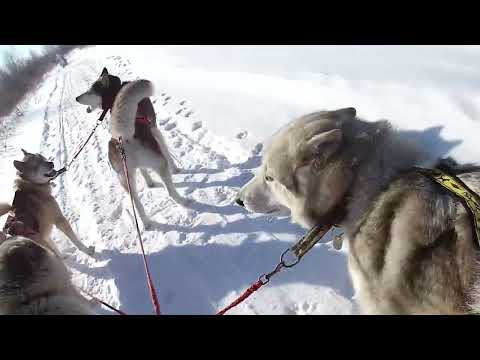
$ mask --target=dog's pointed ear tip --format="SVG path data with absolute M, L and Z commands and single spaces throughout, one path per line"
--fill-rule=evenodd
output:
M 348 113 L 350 116 L 355 117 L 357 113 L 357 111 L 355 107 L 346 107 L 348 108 L 344 108 L 343 111 Z
M 102 71 L 102 76 L 104 74 L 108 74 L 108 71 L 106 67 L 104 67 Z

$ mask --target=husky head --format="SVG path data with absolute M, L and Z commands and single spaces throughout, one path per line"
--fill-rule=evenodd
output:
M 13 164 L 17 170 L 17 174 L 23 179 L 32 183 L 37 184 L 43 184 L 47 183 L 51 180 L 56 176 L 57 172 L 54 168 L 54 164 L 46 159 L 40 154 L 35 154 L 29 153 L 23 149 L 22 150 L 24 156 L 23 161 L 14 160 Z
M 64 290 L 65 286 L 70 283 L 70 276 L 67 269 L 60 259 L 50 250 L 29 239 L 20 236 L 16 236 L 8 239 L 0 244 L 0 313 L 5 313 L 11 311 L 15 304 L 20 304 L 39 297 L 56 293 Z
M 121 81 L 119 77 L 109 74 L 107 69 L 103 68 L 101 75 L 86 92 L 76 97 L 76 101 L 83 105 L 87 105 L 87 112 L 89 113 L 98 108 L 106 109 L 112 105 L 116 95 L 121 87 Z
M 337 208 L 343 199 L 353 179 L 352 162 L 355 158 L 351 152 L 343 149 L 345 141 L 344 129 L 347 123 L 355 122 L 356 111 L 353 107 L 333 111 L 325 111 L 313 113 L 299 118 L 277 132 L 273 137 L 262 158 L 262 164 L 254 178 L 239 191 L 236 202 L 251 212 L 266 213 L 272 213 L 283 215 L 290 213 L 294 221 L 305 227 L 310 227 L 319 223 L 326 216 Z

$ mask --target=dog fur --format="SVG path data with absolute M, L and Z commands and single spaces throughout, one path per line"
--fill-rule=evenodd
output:
M 21 236 L 14 236 L 0 243 L 0 315 L 95 315 L 91 308 L 91 303 L 78 292 L 71 282 L 70 275 L 64 263 L 48 248 L 36 242 Z
M 330 225 L 330 215 L 340 208 L 344 209 L 342 217 L 334 220 L 344 229 L 349 248 L 348 262 L 350 274 L 362 312 L 368 314 L 462 314 L 480 311 L 479 249 L 468 208 L 450 192 L 414 170 L 415 166 L 434 165 L 429 158 L 411 144 L 401 139 L 387 121 L 367 122 L 357 118 L 355 108 L 346 108 L 333 111 L 322 111 L 306 115 L 292 122 L 274 135 L 263 156 L 261 167 L 253 179 L 239 191 L 237 202 L 252 212 L 291 214 L 292 220 L 306 228 L 322 223 Z M 480 168 L 471 166 L 461 167 L 451 161 L 445 165 L 475 192 L 480 193 Z
M 31 236 L 31 240 L 35 241 L 41 245 L 48 248 L 61 258 L 61 254 L 51 239 L 51 233 L 54 225 L 67 236 L 72 243 L 80 250 L 92 257 L 95 249 L 93 246 L 87 247 L 80 241 L 72 229 L 68 221 L 63 214 L 57 202 L 51 193 L 51 189 L 50 180 L 57 174 L 53 167 L 53 163 L 49 162 L 40 154 L 32 154 L 22 149 L 24 156 L 23 161 L 14 160 L 14 165 L 17 170 L 18 177 L 15 181 L 15 191 L 22 193 L 22 204 L 11 210 L 15 212 L 14 216 L 38 225 L 38 232 Z M 10 211 L 10 205 L 6 205 L 1 212 Z
M 110 122 L 110 130 L 112 137 L 109 143 L 109 161 L 116 173 L 123 188 L 128 191 L 126 178 L 124 173 L 123 162 L 118 149 L 118 140 L 121 136 L 124 145 L 129 171 L 133 199 L 140 217 L 146 229 L 150 228 L 151 221 L 146 214 L 138 196 L 136 184 L 136 170 L 139 169 L 149 188 L 157 185 L 147 172 L 149 168 L 160 176 L 171 198 L 178 203 L 187 207 L 190 201 L 182 197 L 177 191 L 172 180 L 172 173 L 181 172 L 176 166 L 160 131 L 156 125 L 155 114 L 149 98 L 153 93 L 153 84 L 147 80 L 137 80 L 120 85 L 120 79 L 112 75 L 104 68 L 100 77 L 87 92 L 77 97 L 76 100 L 82 104 L 89 105 L 89 111 L 101 106 L 105 109 L 106 104 L 112 103 Z M 146 110 L 150 125 L 140 125 L 136 120 L 139 103 Z

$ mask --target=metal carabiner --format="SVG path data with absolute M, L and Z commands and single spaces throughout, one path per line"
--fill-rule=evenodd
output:
M 282 253 L 281 258 L 281 262 L 285 268 L 289 268 L 293 267 L 299 263 L 300 261 L 300 257 L 299 257 L 294 254 L 294 250 L 292 248 L 288 248 Z M 285 256 L 288 252 L 292 252 L 295 257 L 295 261 L 293 263 L 289 264 L 286 263 L 284 258 Z

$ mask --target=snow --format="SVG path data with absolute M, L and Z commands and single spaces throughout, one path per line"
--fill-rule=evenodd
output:
M 22 105 L 26 112 L 24 117 L 7 119 L 0 135 L 0 201 L 11 201 L 14 172 L 12 161 L 21 157 L 20 147 L 53 158 L 58 169 L 68 161 L 93 128 L 100 113 L 89 114 L 74 99 L 94 81 L 104 66 L 125 81 L 144 77 L 154 82 L 156 90 L 153 100 L 161 130 L 169 147 L 190 172 L 173 176 L 180 193 L 202 204 L 186 210 L 169 199 L 164 188 L 148 189 L 141 178 L 140 199 L 156 224 L 153 230 L 142 232 L 163 314 L 214 314 L 240 294 L 263 273 L 274 269 L 282 252 L 304 233 L 288 219 L 247 213 L 232 203 L 237 190 L 251 178 L 260 161 L 262 145 L 274 131 L 296 116 L 315 110 L 354 106 L 360 116 L 370 120 L 389 119 L 404 135 L 416 141 L 436 156 L 452 155 L 461 161 L 477 161 L 480 149 L 476 144 L 480 128 L 478 118 L 480 107 L 480 47 L 443 46 L 97 46 L 72 52 L 67 68 L 55 67 L 35 94 Z M 129 202 L 109 165 L 107 158 L 108 131 L 104 123 L 69 171 L 57 179 L 54 193 L 74 230 L 87 245 L 94 244 L 100 253 L 94 260 L 81 253 L 56 229 L 53 236 L 61 251 L 70 255 L 66 262 L 72 270 L 74 283 L 129 314 L 153 314 Z M 350 314 L 358 312 L 347 268 L 346 249 L 335 251 L 330 241 L 316 245 L 297 267 L 282 273 L 229 314 Z M 99 313 L 112 313 L 99 307 Z

